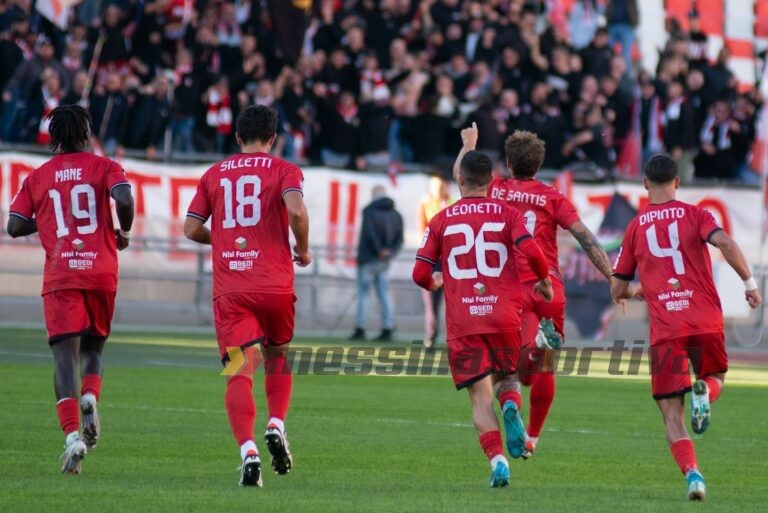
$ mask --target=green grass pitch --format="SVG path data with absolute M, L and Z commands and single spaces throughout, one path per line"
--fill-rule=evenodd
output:
M 102 436 L 99 447 L 85 458 L 82 476 L 63 476 L 58 473 L 63 441 L 55 415 L 50 354 L 40 330 L 0 330 L 0 512 L 180 511 L 189 512 L 243 511 L 332 512 L 348 511 L 569 512 L 765 511 L 768 500 L 768 412 L 765 368 L 742 369 L 764 385 L 738 383 L 728 387 L 714 409 L 712 425 L 704 436 L 695 438 L 700 466 L 707 479 L 708 499 L 704 504 L 684 502 L 685 483 L 668 452 L 658 412 L 650 397 L 648 382 L 568 377 L 558 378 L 558 394 L 537 454 L 529 462 L 511 461 L 512 486 L 494 491 L 486 486 L 490 470 L 471 426 L 469 402 L 464 392 L 455 392 L 449 378 L 306 375 L 296 376 L 293 403 L 287 424 L 295 460 L 294 472 L 280 477 L 267 468 L 264 489 L 238 488 L 238 449 L 230 434 L 223 406 L 224 383 L 212 337 L 203 335 L 137 334 L 115 333 L 107 347 L 105 380 L 101 404 Z M 266 418 L 261 376 L 255 380 L 258 413 L 257 444 Z

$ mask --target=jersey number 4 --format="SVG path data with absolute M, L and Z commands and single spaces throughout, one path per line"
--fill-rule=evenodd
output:
M 676 275 L 681 275 L 685 274 L 685 267 L 682 253 L 679 249 L 680 242 L 679 240 L 678 221 L 673 221 L 668 228 L 670 247 L 666 248 L 660 247 L 655 226 L 651 225 L 646 231 L 646 236 L 649 249 L 652 255 L 659 258 L 672 258 Z
M 72 216 L 78 220 L 88 220 L 88 224 L 80 225 L 76 227 L 78 233 L 83 235 L 94 233 L 98 226 L 96 210 L 96 196 L 94 188 L 88 184 L 79 184 L 72 187 L 70 194 L 70 204 Z M 56 236 L 59 238 L 67 236 L 70 232 L 65 219 L 60 191 L 51 188 L 48 194 L 53 203 L 54 211 L 57 227 Z M 85 208 L 81 207 L 81 197 L 85 200 Z
M 449 275 L 455 279 L 476 279 L 478 274 L 489 277 L 499 277 L 508 259 L 508 249 L 502 242 L 485 242 L 485 234 L 489 232 L 500 232 L 505 228 L 505 223 L 487 223 L 483 224 L 476 236 L 473 229 L 469 224 L 459 224 L 448 226 L 444 232 L 444 236 L 460 234 L 464 236 L 464 244 L 452 247 L 447 260 Z M 463 269 L 458 266 L 457 257 L 463 255 L 469 254 L 474 247 L 476 267 Z M 487 252 L 497 252 L 499 262 L 498 266 L 492 266 L 487 263 Z
M 224 219 L 222 225 L 223 229 L 231 229 L 238 226 L 243 227 L 255 226 L 260 221 L 261 213 L 261 202 L 259 198 L 261 191 L 261 181 L 259 177 L 254 175 L 245 175 L 238 178 L 234 186 L 234 202 L 233 198 L 233 184 L 231 179 L 221 178 L 220 185 L 223 189 L 224 197 Z M 247 207 L 251 207 L 249 214 Z

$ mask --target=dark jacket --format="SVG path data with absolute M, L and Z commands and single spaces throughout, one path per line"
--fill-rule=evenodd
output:
M 357 258 L 358 265 L 362 265 L 380 260 L 379 255 L 382 250 L 390 250 L 390 259 L 401 249 L 403 242 L 403 221 L 401 215 L 394 209 L 394 201 L 387 197 L 381 197 L 373 201 L 364 209 Z
M 637 0 L 613 0 L 608 2 L 606 9 L 606 17 L 609 23 L 626 23 L 634 27 L 638 25 L 639 20 Z

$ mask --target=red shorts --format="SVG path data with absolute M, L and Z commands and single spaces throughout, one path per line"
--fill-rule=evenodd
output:
M 717 333 L 701 334 L 678 338 L 665 340 L 652 344 L 650 351 L 651 357 L 651 369 L 652 391 L 654 399 L 658 400 L 683 395 L 691 390 L 691 381 L 689 367 L 689 359 L 697 379 L 718 373 L 725 373 L 728 369 L 728 359 L 726 349 L 724 332 Z
M 470 335 L 447 341 L 449 366 L 456 388 L 460 389 L 468 386 L 491 374 L 509 375 L 515 372 L 520 350 L 520 332 L 509 332 L 484 335 Z
M 115 291 L 72 289 L 63 289 L 49 292 L 42 296 L 43 300 L 44 312 L 49 344 L 53 344 L 61 340 L 88 334 L 94 337 L 106 339 L 110 333 L 115 301 Z
M 564 335 L 565 311 L 565 295 L 563 283 L 558 277 L 551 276 L 554 294 L 552 301 L 548 302 L 541 296 L 533 291 L 535 282 L 522 283 L 521 309 L 522 343 L 522 348 L 536 347 L 535 339 L 537 334 L 540 320 L 546 318 L 550 319 L 559 333 Z
M 223 362 L 228 361 L 227 347 L 247 347 L 257 344 L 270 345 L 280 345 L 289 342 L 293 339 L 296 296 L 292 293 L 249 293 L 240 292 L 223 294 L 213 300 L 214 321 L 219 349 Z

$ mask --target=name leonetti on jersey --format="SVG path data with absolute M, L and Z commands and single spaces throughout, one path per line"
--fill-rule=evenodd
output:
M 243 157 L 241 158 L 225 160 L 220 165 L 220 171 L 225 171 L 243 168 L 255 168 L 253 167 L 271 168 L 272 159 L 268 157 Z
M 650 211 L 639 216 L 639 224 L 642 226 L 649 223 L 660 220 L 680 219 L 685 216 L 685 209 L 680 207 L 674 207 L 658 210 Z
M 55 182 L 57 183 L 76 180 L 81 180 L 82 168 L 71 168 L 67 169 L 57 170 L 55 173 Z
M 547 199 L 545 195 L 513 190 L 506 190 L 499 188 L 493 188 L 491 191 L 491 197 L 495 199 L 500 199 L 509 202 L 515 202 L 526 203 L 543 207 L 547 205 Z
M 446 208 L 446 216 L 450 218 L 461 215 L 482 214 L 498 214 L 503 212 L 504 207 L 502 204 L 493 202 L 486 202 L 482 203 L 458 203 Z

